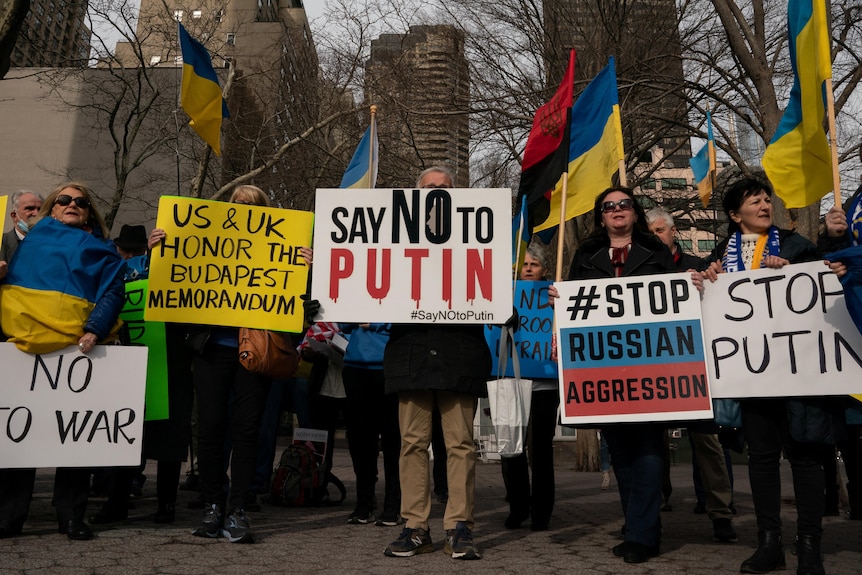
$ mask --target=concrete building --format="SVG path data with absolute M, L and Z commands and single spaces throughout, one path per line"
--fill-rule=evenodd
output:
M 370 58 L 366 64 L 365 101 L 378 105 L 378 128 L 381 157 L 378 186 L 389 187 L 412 185 L 421 170 L 434 165 L 445 165 L 454 172 L 457 187 L 470 187 L 469 156 L 470 129 L 468 113 L 453 114 L 469 108 L 469 74 L 464 49 L 464 34 L 452 25 L 411 26 L 406 34 L 385 34 L 372 41 Z
M 17 42 L 11 56 L 12 67 L 61 67 L 72 66 L 83 67 L 87 65 L 90 53 L 90 31 L 85 22 L 88 0 L 31 0 L 31 6 L 22 26 Z

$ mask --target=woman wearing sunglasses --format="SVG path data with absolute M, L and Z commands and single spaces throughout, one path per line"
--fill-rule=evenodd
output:
M 666 429 L 664 424 L 647 422 L 605 425 L 600 430 L 606 440 L 613 463 L 625 519 L 624 541 L 613 548 L 613 554 L 628 563 L 641 563 L 659 554 L 664 453 L 663 440 Z M 644 211 L 634 198 L 632 190 L 624 187 L 612 187 L 601 193 L 596 199 L 593 212 L 594 230 L 580 245 L 575 254 L 570 269 L 569 280 L 599 279 L 676 272 L 672 254 L 659 238 L 650 233 Z M 552 287 L 549 291 L 549 296 L 556 297 L 557 291 Z
M 84 354 L 92 352 L 97 343 L 116 341 L 121 323 L 118 318 L 124 302 L 124 276 L 126 265 L 114 248 L 107 242 L 108 230 L 93 201 L 92 191 L 84 184 L 72 182 L 58 187 L 45 199 L 37 219 L 9 262 L 9 272 L 0 289 L 0 319 L 2 330 L 20 350 L 30 353 L 49 353 L 75 344 Z M 53 502 L 57 512 L 59 532 L 74 540 L 92 539 L 93 533 L 83 520 L 88 498 L 90 470 L 86 468 L 57 468 L 55 476 Z M 0 472 L 0 536 L 18 535 L 28 514 L 35 477 L 35 469 L 14 469 Z

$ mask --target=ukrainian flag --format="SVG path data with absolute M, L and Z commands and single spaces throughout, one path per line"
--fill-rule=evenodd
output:
M 375 117 L 372 113 L 371 121 L 356 150 L 341 181 L 340 188 L 357 188 L 372 189 L 376 186 L 378 163 L 378 144 Z
M 204 46 L 191 37 L 182 25 L 178 23 L 180 44 L 183 60 L 183 72 L 181 94 L 181 104 L 183 109 L 190 118 L 189 124 L 202 139 L 213 149 L 216 154 L 220 156 L 220 141 L 222 118 L 231 117 L 222 96 L 222 92 L 208 52 Z
M 791 62 L 795 76 L 786 110 L 772 139 L 763 156 L 762 165 L 778 196 L 784 201 L 787 208 L 802 208 L 819 200 L 833 188 L 831 155 L 823 125 L 826 106 L 825 82 L 832 77 L 829 30 L 827 25 L 826 4 L 824 0 L 789 0 L 788 5 L 788 31 Z
M 49 353 L 76 344 L 83 333 L 83 328 L 96 303 L 118 275 L 124 273 L 125 263 L 114 249 L 91 234 L 49 218 L 44 218 L 34 226 L 18 247 L 10 263 L 8 274 L 0 288 L 0 328 L 20 350 L 30 353 Z M 121 324 L 117 320 L 111 334 L 116 333 Z
M 693 172 L 694 181 L 697 186 L 702 203 L 704 207 L 708 206 L 714 186 L 714 182 L 716 170 L 716 151 L 711 120 L 711 113 L 707 111 L 707 127 L 708 135 L 707 142 L 689 162 Z
M 568 190 L 566 220 L 572 219 L 593 209 L 595 199 L 600 193 L 613 184 L 613 177 L 624 157 L 623 143 L 614 58 L 610 57 L 608 64 L 588 85 L 572 107 L 569 149 L 568 178 Z M 561 205 L 562 185 L 560 181 L 551 198 L 551 215 L 546 222 L 535 228 L 534 233 L 558 225 Z

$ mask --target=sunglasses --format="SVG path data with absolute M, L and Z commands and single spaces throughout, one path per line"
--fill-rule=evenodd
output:
M 607 213 L 615 211 L 617 207 L 624 211 L 628 210 L 632 210 L 634 205 L 634 200 L 627 198 L 615 202 L 613 201 L 609 201 L 603 202 L 601 208 L 603 213 Z
M 74 197 L 64 194 L 58 196 L 55 201 L 55 204 L 58 204 L 64 207 L 69 205 L 74 202 L 77 207 L 83 209 L 90 209 L 92 203 L 87 199 L 83 197 Z

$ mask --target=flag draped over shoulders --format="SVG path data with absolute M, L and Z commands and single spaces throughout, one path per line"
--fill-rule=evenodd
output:
M 550 212 L 551 193 L 565 171 L 568 158 L 568 141 L 569 111 L 572 105 L 574 84 L 575 52 L 571 49 L 568 65 L 562 81 L 551 100 L 537 110 L 524 152 L 522 163 L 522 171 L 518 195 L 519 205 L 522 197 L 527 197 L 527 208 L 530 218 L 528 227 L 530 235 L 535 227 L 540 226 L 547 220 Z
M 181 94 L 181 105 L 191 120 L 189 124 L 195 131 L 213 150 L 216 154 L 220 156 L 220 140 L 222 119 L 230 116 L 214 69 L 208 52 L 205 47 L 189 35 L 183 26 L 179 23 L 179 34 L 183 63 L 183 70 Z
M 10 262 L 8 274 L 0 288 L 0 319 L 2 330 L 20 350 L 30 353 L 46 353 L 76 344 L 84 332 L 83 328 L 96 303 L 104 294 L 119 273 L 122 277 L 126 265 L 114 248 L 85 231 L 61 223 L 51 218 L 45 218 L 34 226 L 19 246 Z M 120 325 L 118 321 L 111 333 L 116 333 Z
M 763 156 L 762 164 L 777 194 L 789 208 L 805 207 L 819 200 L 832 189 L 832 175 L 831 156 L 823 124 L 826 107 L 826 80 L 832 77 L 830 39 L 827 22 L 825 0 L 788 0 L 788 29 L 790 56 L 794 74 L 794 80 L 786 110 L 772 139 Z

